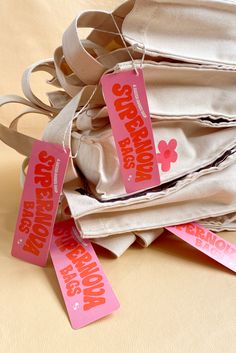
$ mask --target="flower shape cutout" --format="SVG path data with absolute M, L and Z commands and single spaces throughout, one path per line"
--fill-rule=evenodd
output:
M 160 153 L 157 153 L 157 161 L 160 165 L 161 163 L 161 168 L 163 172 L 167 172 L 170 170 L 171 164 L 176 162 L 178 158 L 178 155 L 176 151 L 177 143 L 176 139 L 172 139 L 167 143 L 166 141 L 162 140 L 159 142 L 158 147 Z

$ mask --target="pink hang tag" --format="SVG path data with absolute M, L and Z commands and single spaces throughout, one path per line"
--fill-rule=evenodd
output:
M 207 229 L 198 224 L 194 222 L 180 225 L 166 227 L 166 229 L 194 247 L 218 262 L 235 272 L 236 272 L 236 246 L 230 243 Z
M 137 73 L 133 70 L 117 72 L 104 75 L 101 80 L 105 102 L 108 108 L 111 125 L 118 155 L 123 182 L 127 193 L 130 193 L 151 188 L 160 184 L 160 179 L 157 160 L 150 115 L 149 111 L 144 79 L 142 70 L 137 68 Z
M 69 158 L 69 149 L 65 150 L 61 145 L 53 144 L 37 140 L 34 142 L 29 162 L 27 175 L 25 181 L 15 232 L 12 249 L 12 255 L 28 262 L 41 266 L 46 264 L 50 248 L 50 244 L 61 192 Z
M 102 269 L 101 265 L 96 255 L 90 242 L 81 238 L 73 219 L 72 219 L 55 224 L 53 238 L 51 248 L 51 256 L 67 310 L 71 323 L 72 328 L 77 329 L 97 320 L 111 313 L 120 307 L 119 303 Z

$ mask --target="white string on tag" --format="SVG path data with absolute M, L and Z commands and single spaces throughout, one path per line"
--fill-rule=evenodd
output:
M 144 64 L 146 53 L 146 48 L 144 44 L 143 45 L 143 54 L 141 62 L 141 66 L 140 66 L 142 70 Z
M 91 95 L 83 107 L 79 110 L 68 124 L 66 128 L 64 133 L 62 142 L 63 148 L 65 152 L 66 153 L 67 153 L 66 148 L 65 142 L 67 133 L 70 128 L 71 124 L 73 121 L 75 119 L 81 114 L 85 111 L 95 94 L 97 90 L 97 86 L 96 85 Z M 78 149 L 76 153 L 73 156 L 70 150 L 70 158 L 75 159 L 78 155 Z
M 142 69 L 144 64 L 146 53 L 146 48 L 144 44 L 144 43 L 141 44 L 143 48 L 143 54 L 141 59 L 140 68 Z M 140 46 L 140 44 L 136 43 L 132 45 L 133 48 L 136 49 L 134 48 L 139 48 Z
M 138 71 L 136 67 L 135 62 L 132 56 L 126 43 L 122 33 L 120 30 L 118 25 L 114 17 L 113 13 L 109 14 L 111 15 L 113 21 L 118 33 L 119 34 L 121 39 L 123 43 L 125 48 L 126 48 L 128 55 L 129 55 L 132 62 L 133 67 L 136 73 L 136 75 L 139 75 Z
M 125 48 L 131 60 L 133 67 L 137 76 L 139 73 L 137 69 L 137 64 L 134 59 L 127 45 L 124 37 L 117 23 L 113 14 L 114 13 L 110 13 L 111 16 L 115 26 L 117 30 L 117 32 L 115 32 L 104 30 L 98 28 L 94 28 L 95 31 L 116 35 L 120 37 Z M 144 44 L 145 43 L 135 43 L 132 47 L 134 48 L 142 46 L 143 48 L 143 53 L 140 65 L 140 68 L 144 67 L 143 66 L 146 54 L 146 48 Z M 135 40 L 129 36 L 126 36 L 132 40 Z
M 117 30 L 117 34 L 116 32 L 111 32 L 99 29 L 100 28 L 94 28 L 94 31 L 95 30 L 116 35 L 118 35 L 121 39 L 126 50 L 130 58 L 135 72 L 138 77 L 139 73 L 137 69 L 137 64 L 134 59 L 127 45 L 123 35 L 117 23 L 113 14 L 114 13 L 110 13 L 111 17 Z M 65 142 L 66 136 L 70 127 L 72 121 L 78 117 L 78 116 L 84 112 L 87 112 L 88 106 L 94 96 L 95 93 L 97 89 L 97 86 L 96 86 L 87 102 L 85 104 L 80 110 L 80 111 L 76 113 L 72 120 L 68 124 L 66 129 L 65 130 L 63 138 L 63 147 L 64 151 L 66 151 Z M 141 46 L 143 47 L 143 54 L 141 59 L 140 68 L 142 68 L 143 67 L 146 53 L 146 49 L 144 44 L 142 42 Z M 74 159 L 77 158 L 78 154 L 78 149 L 74 155 L 72 155 L 70 150 L 70 158 Z M 133 48 L 137 47 L 137 49 L 141 45 L 137 43 L 132 46 Z

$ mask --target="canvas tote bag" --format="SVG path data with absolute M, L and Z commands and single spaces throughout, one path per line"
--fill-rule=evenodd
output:
M 152 46 L 139 36 L 137 25 L 131 25 L 134 33 L 128 33 L 129 25 L 133 20 L 133 16 L 140 16 L 139 7 L 145 3 L 140 1 L 127 1 L 111 14 L 105 12 L 93 11 L 84 12 L 75 19 L 63 36 L 62 46 L 55 51 L 54 58 L 42 61 L 31 66 L 23 75 L 23 90 L 27 99 L 13 96 L 1 98 L 0 105 L 12 102 L 20 103 L 28 107 L 22 114 L 14 119 L 9 129 L 1 125 L 0 130 L 1 139 L 24 155 L 29 156 L 33 139 L 18 132 L 17 128 L 19 119 L 28 112 L 45 114 L 51 119 L 43 135 L 44 140 L 72 147 L 72 155 L 66 179 L 63 215 L 66 217 L 67 202 L 83 236 L 88 237 L 106 247 L 118 256 L 137 238 L 145 246 L 161 234 L 163 226 L 193 220 L 207 223 L 217 230 L 230 229 L 230 224 L 234 227 L 235 199 L 234 179 L 235 171 L 234 129 L 235 123 L 235 100 L 233 94 L 235 80 L 232 33 L 227 26 L 232 23 L 227 20 L 226 29 L 222 32 L 225 52 L 231 53 L 224 57 L 215 55 L 219 49 L 218 41 L 210 41 L 215 50 L 204 52 L 204 56 L 199 56 L 203 49 L 205 39 L 198 35 L 199 53 L 189 50 L 196 23 L 188 21 L 188 31 L 190 40 L 180 53 L 176 53 L 171 41 L 166 44 L 173 48 L 173 53 Z M 109 173 L 109 166 L 102 157 L 114 152 L 114 148 L 107 111 L 99 82 L 102 75 L 113 70 L 126 70 L 135 67 L 143 66 L 155 139 L 158 148 L 160 141 L 181 140 L 185 137 L 186 147 L 184 152 L 184 143 L 178 143 L 178 162 L 169 175 L 163 173 L 163 184 L 158 188 L 135 195 L 125 195 L 119 174 L 117 157 L 113 161 L 116 171 L 115 176 Z M 212 38 L 211 29 L 216 13 L 233 21 L 235 12 L 234 2 L 212 1 L 194 1 L 189 8 L 189 2 L 171 2 L 170 9 L 180 9 L 176 14 L 176 18 L 194 8 L 196 15 L 195 19 L 201 25 L 205 12 L 209 20 L 206 35 L 207 40 Z M 49 83 L 58 90 L 49 94 L 49 104 L 42 103 L 32 91 L 29 80 L 31 73 L 41 70 L 48 72 L 51 76 Z M 85 41 L 80 38 L 77 27 L 90 27 L 95 28 Z M 158 1 L 148 1 L 147 14 L 153 6 L 159 5 Z M 152 43 L 157 43 L 155 35 L 163 32 L 152 30 Z M 207 148 L 201 148 L 201 138 L 208 143 Z M 119 31 L 122 31 L 127 43 L 125 47 Z M 110 188 L 102 179 L 113 180 Z M 91 156 L 92 160 L 86 165 L 86 156 Z M 93 163 L 95 178 L 90 168 Z M 173 37 L 166 31 L 167 38 Z M 104 144 L 104 135 L 108 143 Z M 165 13 L 169 14 L 169 6 Z M 146 28 L 146 21 L 142 28 Z M 203 190 L 200 194 L 196 190 Z

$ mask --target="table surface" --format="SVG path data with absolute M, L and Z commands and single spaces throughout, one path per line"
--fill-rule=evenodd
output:
M 114 259 L 100 251 L 99 256 L 104 269 L 121 303 L 120 310 L 109 316 L 77 331 L 73 330 L 70 326 L 53 267 L 50 261 L 45 269 L 14 259 L 10 254 L 13 235 L 21 192 L 19 177 L 23 157 L 0 142 L 0 194 L 1 198 L 0 215 L 0 353 L 47 353 L 51 352 L 62 353 L 116 353 L 120 352 L 131 353 L 210 353 L 236 353 L 236 307 L 235 303 L 236 285 L 235 277 L 233 273 L 173 236 L 165 234 L 145 250 L 136 245 L 132 246 L 120 259 Z M 23 70 L 30 64 L 40 59 L 51 57 L 55 48 L 60 45 L 62 33 L 79 11 L 88 8 L 104 9 L 111 10 L 122 2 L 115 0 L 98 1 L 88 0 L 49 0 L 1 0 L 0 5 L 0 43 L 1 47 L 0 62 L 0 94 L 21 94 L 20 81 Z M 23 132 L 38 136 L 46 122 L 42 117 L 26 117 L 20 125 Z M 13 105 L 1 108 L 1 122 L 7 125 L 20 109 Z M 42 97 L 45 86 L 36 74 L 34 85 Z M 235 233 L 222 233 L 223 237 L 236 244 Z

